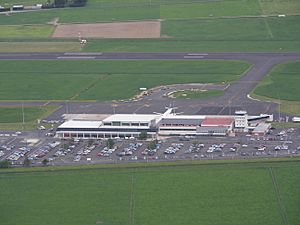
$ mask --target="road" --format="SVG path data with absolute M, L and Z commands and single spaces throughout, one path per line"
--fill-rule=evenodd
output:
M 171 104 L 178 107 L 180 111 L 189 114 L 233 114 L 236 109 L 246 109 L 250 114 L 265 113 L 275 113 L 278 107 L 276 103 L 262 102 L 250 99 L 247 96 L 256 86 L 276 65 L 289 61 L 300 60 L 300 53 L 234 53 L 226 52 L 222 53 L 190 52 L 100 52 L 94 52 L 86 53 L 82 52 L 50 53 L 26 53 L 22 53 L 0 53 L 0 60 L 242 60 L 247 61 L 253 64 L 252 68 L 239 80 L 231 84 L 226 90 L 224 95 L 219 97 L 201 100 L 185 100 L 164 98 L 158 99 L 151 99 L 151 95 L 138 101 L 118 102 L 67 102 L 62 103 L 54 102 L 46 102 L 42 101 L 38 102 L 25 102 L 24 106 L 51 105 L 58 105 L 62 106 L 59 110 L 50 116 L 50 118 L 58 118 L 64 113 L 136 113 L 140 113 L 163 112 L 165 107 Z M 14 102 L 0 102 L 0 106 L 20 106 L 20 102 L 12 101 Z

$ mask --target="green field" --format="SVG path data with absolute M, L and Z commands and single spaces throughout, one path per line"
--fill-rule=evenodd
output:
M 41 107 L 23 107 L 25 108 L 19 107 L 0 107 L 0 129 L 3 130 L 19 130 L 23 129 L 28 130 L 36 129 L 38 125 L 38 120 L 40 120 L 48 116 L 56 110 L 57 110 L 57 107 L 49 106 L 43 106 Z M 23 114 L 24 116 L 24 124 L 23 121 Z
M 49 25 L 42 25 L 30 26 L 16 25 L 14 26 L 1 26 L 0 38 L 4 38 L 2 37 L 8 38 L 20 38 L 24 37 L 29 38 L 46 38 L 51 36 L 53 31 L 54 31 L 54 27 Z
M 296 101 L 300 101 L 300 88 L 299 90 L 300 82 L 300 78 L 299 74 L 300 68 L 300 61 L 296 62 L 291 62 L 279 65 L 273 69 L 273 70 L 268 76 L 267 75 L 254 91 L 254 94 L 272 98 L 282 100 Z
M 219 96 L 223 94 L 225 92 L 222 90 L 204 90 L 206 91 L 200 90 L 186 90 L 182 91 L 178 91 L 171 95 L 175 97 L 175 98 L 190 99 L 197 99 L 213 97 Z
M 299 74 L 300 66 L 300 61 L 290 62 L 278 65 L 273 70 L 269 75 L 265 77 L 261 83 L 256 87 L 252 94 L 253 97 L 265 101 L 272 101 L 280 104 L 280 111 L 288 114 L 295 115 L 300 115 L 300 90 L 299 92 L 300 78 Z
M 296 225 L 300 223 L 299 191 L 300 171 L 299 163 L 295 162 L 277 163 L 264 163 L 243 164 L 196 165 L 173 167 L 131 168 L 116 169 L 62 170 L 47 172 L 35 172 L 5 173 L 5 169 L 0 174 L 0 201 L 6 204 L 1 204 L 1 223 L 8 225 L 14 224 L 31 225 L 46 225 L 50 224 L 79 225 L 85 224 L 134 225 L 171 225 L 194 224 L 217 225 L 222 224 L 227 225 L 279 225 L 283 224 Z
M 83 51 L 94 52 L 99 52 L 103 51 L 108 52 L 120 51 L 135 52 L 182 52 L 186 51 L 195 52 L 260 52 L 296 52 L 300 51 L 300 41 L 261 41 L 257 40 L 253 41 L 237 41 L 233 40 L 229 41 L 214 41 L 198 40 L 172 39 L 150 40 L 134 40 L 134 41 L 127 39 L 123 40 L 109 39 L 89 40 L 87 45 L 83 49 Z
M 182 18 L 189 18 L 210 17 L 223 17 L 230 16 L 228 17 L 241 16 L 256 16 L 262 14 L 261 8 L 257 1 L 249 0 L 243 1 L 202 1 L 188 2 L 184 4 L 161 5 L 160 11 L 161 17 L 165 19 Z
M 1 69 L 0 74 L 0 100 L 102 100 L 125 99 L 129 98 L 138 93 L 140 87 L 150 88 L 162 85 L 184 83 L 215 83 L 230 82 L 239 79 L 244 72 L 250 67 L 249 63 L 238 61 L 158 61 L 160 60 L 147 61 L 137 60 L 139 61 L 79 61 L 43 61 L 1 61 L 0 64 Z
M 229 40 L 235 40 L 239 41 L 243 40 L 247 41 L 258 40 L 299 40 L 300 32 L 297 25 L 300 21 L 300 16 L 293 16 L 295 17 L 281 18 L 272 17 L 268 18 L 251 18 L 229 19 L 207 19 L 185 20 L 171 20 L 163 22 L 163 26 L 162 31 L 163 35 L 179 38 L 203 40 Z
M 65 42 L 59 41 L 57 42 L 0 42 L 0 51 L 5 52 L 78 52 L 82 50 L 82 45 L 78 42 L 70 42 L 72 41 Z
M 42 119 L 45 115 L 49 114 L 49 111 L 54 111 L 52 110 L 56 107 L 51 107 L 47 106 L 49 107 L 24 107 L 22 110 L 22 107 L 0 107 L 0 123 L 21 123 L 23 120 L 23 111 L 24 113 L 24 122 L 32 122 L 38 119 Z
M 170 0 L 143 0 L 127 1 L 113 0 L 109 1 L 103 0 L 89 0 L 87 6 L 82 8 L 70 8 L 60 9 L 38 12 L 22 13 L 9 16 L 1 16 L 0 23 L 3 24 L 43 24 L 57 18 L 63 23 L 86 22 L 99 22 L 104 21 L 127 20 L 160 19 L 187 19 L 208 17 L 206 18 L 225 17 L 255 16 L 266 15 L 273 15 L 284 14 L 299 15 L 300 11 L 299 2 L 296 0 L 262 0 L 258 1 L 250 0 L 227 0 L 219 1 L 187 0 L 172 1 Z M 28 5 L 27 3 L 36 1 L 31 0 L 29 1 L 18 1 L 18 3 Z M 4 5 L 2 0 L 0 4 Z
M 134 41 L 126 39 L 90 39 L 83 51 L 243 51 L 247 52 L 260 51 L 284 52 L 293 51 L 300 51 L 300 30 L 297 26 L 300 22 L 300 3 L 296 0 L 232 0 L 214 1 L 192 0 L 89 0 L 86 7 L 78 8 L 68 8 L 7 15 L 0 15 L 0 29 L 5 30 L 1 25 L 15 25 L 30 24 L 34 27 L 38 24 L 47 24 L 58 18 L 58 23 L 86 23 L 124 21 L 158 19 L 162 21 L 162 39 L 143 39 Z M 0 42 L 27 40 L 26 45 L 36 42 L 44 42 L 49 33 L 45 35 L 37 35 L 34 28 L 26 26 L 22 32 L 16 31 L 5 31 L 0 34 Z M 17 45 L 9 51 L 23 51 Z M 279 18 L 278 14 L 286 14 L 286 18 Z M 59 51 L 65 51 L 62 47 Z
M 262 9 L 262 13 L 266 15 L 271 14 L 276 14 L 298 14 L 299 16 L 300 6 L 299 1 L 297 0 L 261 0 L 259 1 Z

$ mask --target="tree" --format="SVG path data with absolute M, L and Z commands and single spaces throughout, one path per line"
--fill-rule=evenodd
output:
M 148 149 L 152 149 L 151 150 L 156 148 L 156 146 L 158 142 L 156 139 L 151 141 L 150 141 L 148 145 Z
M 107 146 L 110 150 L 111 149 L 114 147 L 114 143 L 115 144 L 113 139 L 108 139 L 107 142 Z
M 9 168 L 11 166 L 11 162 L 8 160 L 1 160 L 0 163 L 0 168 Z
M 49 160 L 48 159 L 44 159 L 42 162 L 42 163 L 45 167 L 49 162 Z
M 23 166 L 25 167 L 29 167 L 31 163 L 27 156 L 26 156 L 23 162 Z
M 88 146 L 92 146 L 94 144 L 95 140 L 93 139 L 89 139 L 88 142 Z
M 147 132 L 146 131 L 142 131 L 139 136 L 139 139 L 144 140 L 148 139 L 147 138 Z
M 70 6 L 73 7 L 81 7 L 86 5 L 87 1 L 88 0 L 73 0 L 70 2 Z
M 54 0 L 54 3 L 55 7 L 64 7 L 66 3 L 66 0 Z

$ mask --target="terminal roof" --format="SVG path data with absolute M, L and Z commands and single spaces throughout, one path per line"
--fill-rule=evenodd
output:
M 87 121 L 77 120 L 79 121 L 75 120 L 71 120 L 67 121 L 58 127 L 61 128 L 99 128 L 102 124 L 102 122 L 100 121 Z
M 152 120 L 156 119 L 161 116 L 160 115 L 152 114 L 114 114 L 104 119 L 103 122 L 139 122 L 149 122 Z

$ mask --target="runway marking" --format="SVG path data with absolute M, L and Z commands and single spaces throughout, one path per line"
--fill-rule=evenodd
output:
M 268 22 L 264 17 L 263 21 L 264 19 L 265 26 L 268 33 L 273 40 L 274 36 L 272 32 L 271 27 L 270 27 Z
M 191 56 L 206 56 L 209 54 L 205 53 L 189 53 L 186 55 Z
M 94 59 L 97 57 L 87 56 L 59 56 L 61 57 L 57 57 L 57 59 Z
M 185 59 L 200 59 L 204 58 L 204 56 L 184 56 Z
M 143 108 L 145 107 L 149 107 L 151 105 L 147 104 L 143 104 L 145 105 L 142 105 L 136 109 L 133 113 L 138 113 L 136 112 Z
M 50 102 L 50 101 L 46 102 L 42 105 L 44 106 L 48 105 Z
M 67 52 L 63 54 L 66 55 L 75 55 L 76 57 L 76 55 L 80 56 L 84 55 L 91 56 L 96 56 L 103 55 L 103 53 L 91 53 L 85 52 L 87 53 L 83 52 Z
M 11 141 L 7 142 L 7 145 L 9 145 L 17 139 L 15 138 L 14 137 Z
M 129 225 L 134 225 L 134 198 L 135 182 L 135 174 L 132 174 L 131 177 L 131 185 L 130 200 L 129 215 Z

